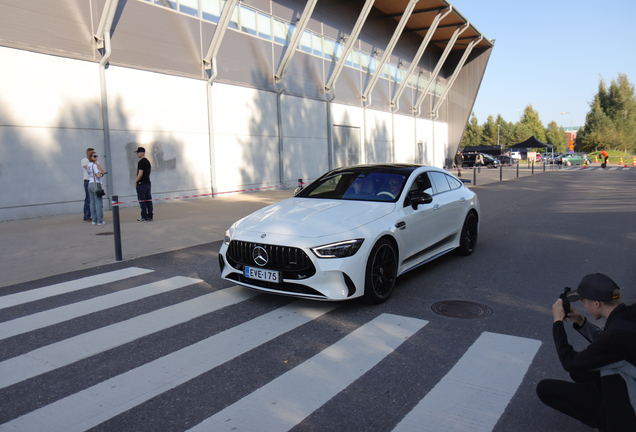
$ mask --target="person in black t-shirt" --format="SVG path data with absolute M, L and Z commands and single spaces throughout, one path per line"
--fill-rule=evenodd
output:
M 145 158 L 145 148 L 139 146 L 135 152 L 140 160 L 137 167 L 138 171 L 135 183 L 138 199 L 141 209 L 141 218 L 136 221 L 142 222 L 151 221 L 153 220 L 153 206 L 151 192 L 151 183 L 150 181 L 151 165 L 147 158 Z

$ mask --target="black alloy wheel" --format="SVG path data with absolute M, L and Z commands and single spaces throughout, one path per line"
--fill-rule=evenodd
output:
M 477 243 L 478 235 L 478 222 L 477 217 L 475 213 L 471 211 L 467 216 L 464 223 L 461 233 L 460 242 L 459 248 L 457 250 L 459 254 L 467 256 L 472 254 L 474 250 Z
M 367 302 L 373 304 L 380 304 L 387 300 L 392 294 L 397 276 L 397 255 L 395 247 L 388 239 L 381 239 L 373 248 L 369 257 L 366 268 L 365 289 L 364 297 Z

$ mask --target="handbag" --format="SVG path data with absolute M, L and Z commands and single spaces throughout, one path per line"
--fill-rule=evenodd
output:
M 100 186 L 100 189 L 97 189 L 97 179 L 96 174 L 93 167 L 94 185 L 94 189 L 95 193 L 98 198 L 102 198 L 105 194 L 105 192 Z

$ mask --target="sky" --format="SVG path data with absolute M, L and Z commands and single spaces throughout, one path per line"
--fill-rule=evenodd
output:
M 517 122 L 527 106 L 532 104 L 544 126 L 554 120 L 561 127 L 583 126 L 593 98 L 597 92 L 600 76 L 609 85 L 620 73 L 626 74 L 631 84 L 636 86 L 636 42 L 633 37 L 634 20 L 636 16 L 636 0 L 616 0 L 611 2 L 583 0 L 492 0 L 488 1 L 468 0 L 450 0 L 451 4 L 488 39 L 496 39 L 473 110 L 480 124 L 484 123 L 489 115 L 496 117 L 499 113 L 507 122 Z

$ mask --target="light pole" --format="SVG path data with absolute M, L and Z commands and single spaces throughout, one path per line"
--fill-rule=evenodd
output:
M 573 120 L 572 113 L 568 112 L 561 112 L 562 115 L 566 114 L 570 114 L 571 118 L 571 122 L 570 137 L 570 141 L 573 142 L 573 138 L 572 140 L 573 134 Z M 568 143 L 568 148 L 571 148 L 569 147 L 570 143 Z M 573 151 L 572 149 L 571 151 Z

